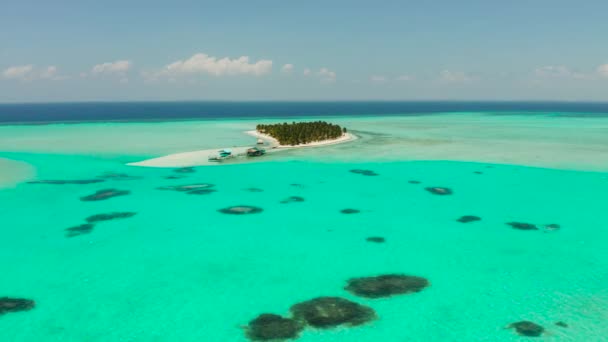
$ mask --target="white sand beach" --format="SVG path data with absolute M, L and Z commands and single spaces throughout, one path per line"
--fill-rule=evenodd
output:
M 345 133 L 340 137 L 336 139 L 332 139 L 320 141 L 317 141 L 305 144 L 293 145 L 282 145 L 274 138 L 269 135 L 261 133 L 255 130 L 247 131 L 245 133 L 250 135 L 264 140 L 268 142 L 272 146 L 279 148 L 292 148 L 315 147 L 325 146 L 343 143 L 358 139 L 356 135 L 349 133 Z
M 210 156 L 216 155 L 221 148 L 216 148 L 171 154 L 164 156 L 127 164 L 130 166 L 153 167 L 183 167 L 220 165 L 223 163 L 214 162 L 208 160 Z M 291 146 L 292 145 L 282 145 L 275 139 L 268 135 L 260 133 L 254 130 L 244 132 L 247 134 L 265 141 L 266 145 L 263 146 L 267 153 L 274 153 L 283 150 L 299 148 L 319 147 L 345 143 L 358 139 L 356 135 L 350 133 L 346 133 L 339 138 Z M 250 146 L 241 146 L 239 147 L 230 147 L 232 154 L 237 157 L 226 162 L 232 163 L 245 162 L 247 159 L 243 157 Z
M 0 188 L 12 187 L 21 182 L 25 181 L 34 177 L 35 173 L 34 167 L 27 163 L 3 158 L 0 158 Z

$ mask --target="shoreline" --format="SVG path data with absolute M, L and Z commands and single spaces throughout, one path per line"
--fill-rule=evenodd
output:
M 343 143 L 355 140 L 359 138 L 355 135 L 348 132 L 343 134 L 342 136 L 336 139 L 332 139 L 312 142 L 311 143 L 295 145 L 281 145 L 278 140 L 267 134 L 261 133 L 255 130 L 248 131 L 244 133 L 263 140 L 270 143 L 273 148 L 280 148 L 284 149 L 291 148 L 295 148 L 316 147 L 325 146 Z
M 208 166 L 227 164 L 239 164 L 247 162 L 247 157 L 243 156 L 249 148 L 257 146 L 255 143 L 247 146 L 229 147 L 232 151 L 236 158 L 228 160 L 227 162 L 211 162 L 208 160 L 209 156 L 217 154 L 217 151 L 222 149 L 222 147 L 209 149 L 177 153 L 125 164 L 129 166 L 150 167 L 162 168 L 181 167 Z M 291 146 L 292 145 L 282 145 L 274 138 L 268 135 L 260 133 L 255 130 L 244 131 L 245 134 L 264 140 L 268 145 L 263 146 L 268 154 L 291 149 L 320 147 L 327 146 L 349 142 L 358 139 L 356 135 L 349 133 L 343 134 L 340 138 L 320 141 L 310 143 Z
M 0 189 L 6 188 L 10 188 L 14 187 L 18 184 L 34 178 L 36 172 L 35 168 L 31 165 L 27 163 L 21 161 L 4 158 L 0 158 Z

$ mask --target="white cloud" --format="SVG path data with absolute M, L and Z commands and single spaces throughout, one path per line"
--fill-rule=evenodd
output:
M 303 71 L 303 76 L 308 77 L 312 77 L 315 79 L 319 79 L 321 82 L 326 83 L 330 83 L 335 82 L 336 78 L 336 73 L 333 71 L 325 67 L 324 67 L 319 69 L 319 70 L 315 72 L 309 68 L 305 68 Z
M 600 76 L 604 77 L 608 77 L 608 64 L 603 64 L 605 65 L 602 65 L 597 68 L 597 72 L 598 72 Z
M 294 65 L 292 64 L 286 64 L 282 66 L 281 71 L 281 72 L 286 74 L 290 74 L 292 73 L 294 69 Z
M 2 74 L 4 78 L 9 79 L 18 79 L 23 80 L 27 79 L 30 74 L 32 73 L 33 69 L 33 65 L 23 65 L 21 66 L 16 66 L 10 67 L 4 70 L 3 74 Z
M 336 79 L 336 74 L 335 72 L 330 70 L 327 68 L 321 68 L 317 74 L 320 78 L 322 82 L 334 82 Z
M 55 76 L 56 78 L 57 71 L 57 67 L 55 66 L 48 66 L 45 70 L 40 73 L 40 78 L 45 79 L 53 79 Z
M 198 53 L 185 60 L 179 60 L 168 65 L 162 71 L 168 74 L 209 74 L 214 76 L 233 75 L 247 75 L 260 76 L 271 72 L 273 62 L 270 60 L 260 60 L 254 63 L 250 62 L 249 57 L 244 56 L 234 59 L 226 57 L 219 59 L 203 53 Z
M 440 80 L 447 83 L 467 83 L 472 81 L 476 79 L 475 78 L 462 71 L 457 71 L 443 70 L 440 74 Z
M 91 74 L 95 75 L 106 74 L 111 74 L 124 75 L 132 67 L 132 63 L 127 60 L 119 60 L 114 62 L 108 62 L 100 64 L 95 65 L 91 70 Z
M 25 81 L 31 81 L 39 79 L 57 80 L 61 80 L 66 79 L 66 77 L 58 75 L 58 70 L 56 66 L 50 66 L 41 69 L 37 68 L 32 65 L 23 65 L 17 66 L 10 67 L 4 70 L 1 76 L 6 79 Z
M 415 78 L 413 76 L 407 75 L 401 75 L 396 78 L 397 81 L 413 81 Z
M 377 75 L 373 75 L 370 77 L 370 81 L 374 83 L 384 83 L 388 81 L 388 80 L 385 76 Z
M 590 77 L 582 73 L 570 70 L 567 66 L 544 66 L 534 70 L 534 74 L 538 77 L 551 78 L 565 78 L 586 79 Z

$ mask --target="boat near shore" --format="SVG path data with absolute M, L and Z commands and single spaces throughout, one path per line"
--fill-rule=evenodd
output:
M 208 157 L 208 161 L 213 162 L 220 162 L 225 160 L 230 159 L 235 157 L 231 149 L 223 149 L 218 151 L 216 155 L 211 155 Z

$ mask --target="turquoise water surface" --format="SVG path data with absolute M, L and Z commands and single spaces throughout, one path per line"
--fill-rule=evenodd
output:
M 547 331 L 539 341 L 603 341 L 608 335 L 608 216 L 606 212 L 608 174 L 602 171 L 564 170 L 482 162 L 448 161 L 405 161 L 395 157 L 365 162 L 358 156 L 327 159 L 322 149 L 299 159 L 304 151 L 256 163 L 195 168 L 195 173 L 179 174 L 171 168 L 143 168 L 124 166 L 128 162 L 144 159 L 155 154 L 139 147 L 126 154 L 61 150 L 45 151 L 34 149 L 0 153 L 0 157 L 27 163 L 37 170 L 33 180 L 94 179 L 105 172 L 129 174 L 133 180 L 107 180 L 103 183 L 58 185 L 21 183 L 0 190 L 0 260 L 3 273 L 0 296 L 31 298 L 38 304 L 34 310 L 0 316 L 1 341 L 247 341 L 242 327 L 262 312 L 288 315 L 290 305 L 319 296 L 340 296 L 374 308 L 379 319 L 359 327 L 322 330 L 306 329 L 297 341 L 527 341 L 505 327 L 515 321 L 530 320 L 544 326 Z M 428 278 L 432 286 L 418 293 L 379 299 L 358 298 L 343 289 L 348 278 L 399 272 Z M 67 238 L 64 229 L 82 224 L 87 216 L 118 211 L 137 212 L 134 217 L 98 223 L 90 234 Z M 156 189 L 160 186 L 211 183 L 217 191 L 202 196 Z M 129 195 L 89 203 L 78 198 L 109 188 L 130 191 Z M 517 231 L 504 223 L 513 221 L 561 225 L 561 230 Z M 217 210 L 233 205 L 250 205 L 263 208 L 263 213 L 247 215 L 224 215 Z M 438 196 L 425 191 L 424 187 L 449 187 L 455 192 L 450 196 Z M 465 224 L 455 221 L 463 215 L 477 215 L 483 220 Z M 379 175 L 371 177 L 349 172 L 352 168 L 373 170 Z M 332 153 L 357 153 L 355 148 L 331 147 Z M 289 196 L 303 196 L 305 202 L 279 203 Z M 385 237 L 384 245 L 365 241 L 369 236 Z M 345 215 L 339 211 L 346 208 L 360 209 L 359 214 Z M 568 328 L 554 326 L 557 321 L 567 322 Z M 361 140 L 371 146 L 383 140 Z M 184 179 L 165 179 L 171 175 L 184 175 Z M 254 186 L 264 192 L 246 191 Z

